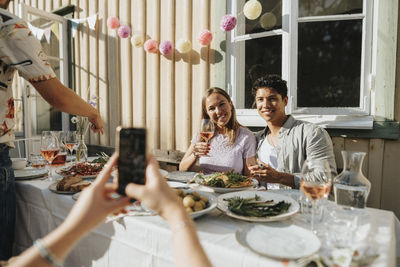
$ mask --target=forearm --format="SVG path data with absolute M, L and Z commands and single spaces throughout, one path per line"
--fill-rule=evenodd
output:
M 290 187 L 293 188 L 295 188 L 294 175 L 292 174 L 281 172 L 279 174 L 279 183 Z
M 79 239 L 87 233 L 82 231 L 77 228 L 75 229 L 64 224 L 62 224 L 55 230 L 43 238 L 41 241 L 45 248 L 50 252 L 53 257 L 58 260 L 63 261 L 70 251 L 79 240 Z M 47 260 L 42 257 L 39 252 L 39 249 L 33 246 L 32 246 L 15 259 L 10 266 L 51 266 Z
M 188 262 L 190 262 L 192 266 L 196 266 L 207 267 L 211 265 L 202 247 L 198 238 L 195 226 L 193 221 L 188 214 L 183 208 L 175 209 L 173 216 L 167 219 L 167 221 L 173 233 L 173 246 L 174 252 L 175 266 L 181 266 L 179 267 L 187 266 Z
M 54 78 L 49 80 L 38 82 L 32 84 L 35 88 L 46 101 L 51 105 L 64 112 L 71 114 L 89 117 L 90 118 L 97 116 L 98 112 L 96 109 L 86 102 L 72 90 L 64 86 L 58 79 Z
M 191 145 L 181 161 L 179 165 L 179 170 L 182 171 L 186 171 L 190 169 L 196 162 L 198 158 L 194 155 L 193 150 L 194 152 L 194 147 L 195 146 Z

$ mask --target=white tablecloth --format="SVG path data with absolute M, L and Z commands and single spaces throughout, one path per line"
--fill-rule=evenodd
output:
M 66 259 L 65 266 L 110 266 L 114 267 L 123 266 L 173 266 L 172 245 L 171 233 L 166 223 L 159 216 L 135 216 L 133 217 L 125 217 L 119 222 L 104 223 L 81 240 Z M 53 193 L 46 188 L 53 182 L 37 180 L 16 182 L 17 200 L 17 213 L 16 236 L 14 250 L 17 254 L 31 246 L 34 240 L 44 236 L 51 231 L 64 220 L 75 201 L 68 195 L 61 195 Z M 261 256 L 240 245 L 235 238 L 235 231 L 248 223 L 228 217 L 216 210 L 195 220 L 201 242 L 214 266 L 283 266 L 282 262 Z M 380 257 L 374 261 L 373 266 L 396 266 L 396 256 L 400 257 L 400 223 L 392 212 L 374 209 L 366 209 L 375 225 L 377 234 L 375 240 Z M 289 266 L 297 266 L 295 262 L 290 262 Z M 296 222 L 297 215 L 291 220 Z

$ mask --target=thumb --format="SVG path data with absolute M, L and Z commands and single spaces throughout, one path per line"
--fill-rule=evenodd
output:
M 135 199 L 141 200 L 145 189 L 145 187 L 144 185 L 140 185 L 132 183 L 130 183 L 126 186 L 125 191 L 126 195 L 132 198 L 137 198 Z

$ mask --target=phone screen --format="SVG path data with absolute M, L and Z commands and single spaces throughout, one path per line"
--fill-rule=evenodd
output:
M 117 192 L 120 194 L 125 195 L 125 188 L 128 183 L 145 184 L 146 155 L 146 133 L 145 129 L 131 128 L 119 128 L 119 148 L 118 171 L 118 187 Z

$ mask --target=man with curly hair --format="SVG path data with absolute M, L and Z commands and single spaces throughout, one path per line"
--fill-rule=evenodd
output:
M 253 93 L 258 113 L 265 121 L 267 125 L 265 129 L 256 134 L 258 164 L 249 168 L 254 175 L 262 182 L 281 184 L 295 188 L 299 188 L 299 175 L 303 164 L 306 159 L 313 159 L 328 160 L 333 177 L 337 174 L 332 142 L 327 132 L 322 128 L 311 123 L 294 119 L 291 115 L 287 115 L 285 111 L 288 101 L 286 81 L 282 80 L 279 75 L 267 75 L 256 80 L 253 86 Z

